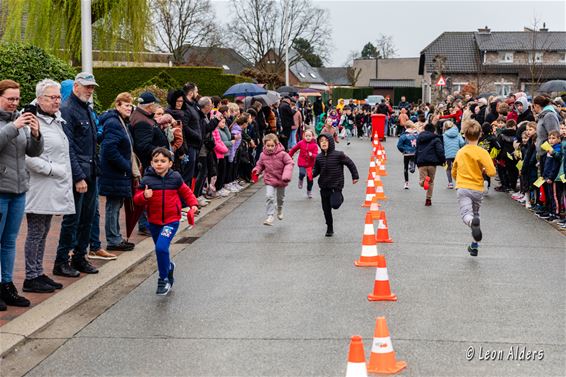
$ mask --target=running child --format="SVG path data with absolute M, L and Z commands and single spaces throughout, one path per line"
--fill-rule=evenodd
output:
M 286 151 L 284 147 L 279 141 L 275 134 L 266 134 L 263 139 L 264 148 L 256 165 L 253 171 L 257 176 L 264 171 L 264 180 L 266 187 L 266 211 L 267 217 L 263 224 L 269 226 L 273 225 L 275 210 L 275 198 L 277 195 L 277 218 L 283 221 L 283 207 L 285 195 L 285 188 L 291 180 L 294 163 L 292 159 Z
M 352 183 L 356 184 L 359 179 L 358 171 L 353 161 L 341 151 L 336 151 L 333 135 L 325 134 L 318 135 L 317 141 L 321 151 L 317 156 L 313 172 L 313 177 L 319 176 L 318 183 L 320 189 L 322 206 L 327 226 L 326 237 L 332 237 L 334 233 L 333 228 L 333 224 L 332 209 L 338 209 L 341 205 L 344 199 L 342 194 L 342 190 L 344 186 L 344 176 L 343 167 L 345 166 L 349 169 L 352 176 Z
M 298 164 L 299 168 L 299 177 L 298 188 L 302 190 L 304 177 L 307 176 L 307 196 L 310 200 L 312 197 L 313 180 L 312 173 L 318 152 L 318 146 L 314 138 L 314 132 L 308 128 L 303 135 L 303 139 L 288 152 L 292 159 L 294 154 L 299 150 Z
M 480 216 L 479 212 L 483 196 L 484 183 L 483 173 L 490 177 L 495 176 L 496 172 L 493 162 L 488 152 L 484 149 L 478 146 L 478 142 L 481 132 L 481 126 L 476 120 L 468 120 L 462 123 L 465 138 L 468 144 L 461 148 L 456 155 L 452 168 L 452 176 L 456 181 L 457 195 L 461 216 L 464 223 L 471 228 L 472 237 L 474 241 L 468 246 L 468 251 L 472 257 L 478 255 L 479 242 L 482 240 L 482 234 L 480 226 Z
M 407 121 L 405 131 L 401 135 L 398 141 L 397 146 L 398 150 L 403 154 L 404 158 L 404 176 L 405 180 L 404 189 L 409 190 L 409 171 L 414 174 L 415 170 L 415 156 L 417 141 L 418 133 L 416 127 L 414 123 L 410 121 Z
M 465 145 L 465 142 L 460 133 L 458 129 L 454 123 L 450 121 L 445 121 L 443 125 L 444 130 L 443 137 L 445 156 L 446 163 L 447 165 L 446 170 L 448 181 L 448 189 L 453 189 L 454 185 L 452 179 L 452 174 L 451 172 L 454 159 L 459 149 Z
M 153 150 L 151 157 L 151 167 L 147 169 L 134 196 L 134 204 L 146 207 L 150 231 L 155 244 L 155 249 L 159 273 L 156 295 L 167 295 L 171 289 L 174 282 L 174 271 L 175 265 L 170 259 L 169 247 L 178 229 L 181 216 L 181 198 L 190 205 L 193 211 L 198 210 L 198 202 L 192 191 L 184 182 L 180 174 L 172 169 L 173 161 L 173 155 L 168 149 L 160 147 Z
M 327 134 L 331 135 L 335 143 L 339 143 L 338 136 L 338 134 L 335 125 L 334 127 L 334 122 L 332 118 L 328 117 L 327 117 L 325 121 L 324 126 L 322 129 L 320 134 Z

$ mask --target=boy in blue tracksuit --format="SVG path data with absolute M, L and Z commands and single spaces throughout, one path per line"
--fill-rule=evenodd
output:
M 398 150 L 404 155 L 404 176 L 405 180 L 404 189 L 409 189 L 409 185 L 408 172 L 415 173 L 415 160 L 416 144 L 418 133 L 415 124 L 411 121 L 407 121 L 405 128 L 405 132 L 402 133 L 398 141 L 397 146 Z
M 550 216 L 546 221 L 552 221 L 560 219 L 560 203 L 562 195 L 562 186 L 561 182 L 557 182 L 558 176 L 562 162 L 562 153 L 560 131 L 554 130 L 549 132 L 548 137 L 548 143 L 552 146 L 552 150 L 548 152 L 544 163 L 543 176 L 545 180 L 545 190 Z
M 452 176 L 452 165 L 459 149 L 465 145 L 465 142 L 458 129 L 453 122 L 449 121 L 445 121 L 443 125 L 444 129 L 443 139 L 446 163 L 447 165 L 446 170 L 448 181 L 448 188 L 453 190 L 454 186 Z

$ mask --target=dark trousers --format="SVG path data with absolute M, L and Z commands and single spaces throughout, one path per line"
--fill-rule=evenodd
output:
M 312 191 L 312 189 L 314 181 L 309 179 L 307 173 L 306 168 L 304 167 L 299 167 L 299 180 L 302 181 L 303 181 L 304 178 L 307 177 L 307 190 L 308 192 Z
M 403 162 L 404 164 L 404 176 L 405 182 L 408 182 L 409 180 L 409 165 L 410 161 L 413 161 L 414 164 L 415 160 L 415 156 L 413 155 L 405 155 L 404 158 Z
M 208 165 L 207 156 L 199 156 L 197 164 L 197 176 L 195 185 L 195 189 L 194 193 L 196 197 L 202 196 L 202 191 L 208 175 Z
M 195 175 L 195 171 L 197 166 L 197 158 L 199 150 L 193 147 L 188 147 L 187 155 L 188 157 L 188 163 L 182 163 L 182 167 L 181 174 L 183 179 L 186 184 L 190 187 L 192 186 L 192 180 Z
M 320 192 L 321 196 L 321 202 L 326 224 L 328 229 L 329 230 L 333 231 L 333 222 L 331 202 L 331 197 L 333 190 L 329 189 L 321 188 Z
M 228 159 L 229 158 L 225 157 L 223 158 L 218 160 L 218 171 L 216 183 L 216 189 L 218 190 L 222 189 L 226 181 L 226 175 Z
M 70 250 L 74 250 L 74 259 L 84 258 L 88 247 L 91 233 L 91 229 L 96 207 L 97 192 L 96 179 L 87 181 L 88 189 L 86 193 L 78 193 L 73 187 L 73 192 L 75 204 L 75 214 L 63 216 L 63 220 L 61 224 L 61 228 L 59 241 L 55 263 L 56 265 L 68 262 Z

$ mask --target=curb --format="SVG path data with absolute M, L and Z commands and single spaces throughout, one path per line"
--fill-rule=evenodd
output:
M 0 328 L 0 358 L 5 356 L 38 331 L 49 325 L 59 317 L 89 299 L 96 293 L 153 255 L 154 251 L 153 240 L 149 237 L 138 244 L 133 251 L 121 254 L 117 260 L 106 263 L 98 269 L 100 273 L 86 276 L 75 282 L 56 294 L 14 319 Z M 240 193 L 244 193 L 251 188 L 258 188 L 253 193 L 257 192 L 262 185 L 249 185 L 239 193 L 223 198 L 214 200 L 207 206 L 201 209 L 201 213 L 195 220 L 195 225 L 202 221 L 210 214 L 226 204 L 229 200 L 237 197 Z M 185 220 L 180 227 L 177 236 L 189 229 L 189 224 Z

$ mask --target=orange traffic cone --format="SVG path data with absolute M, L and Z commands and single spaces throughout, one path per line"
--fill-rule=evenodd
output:
M 387 198 L 384 193 L 382 180 L 377 178 L 379 178 L 379 175 L 378 175 L 374 182 L 375 186 L 375 198 L 376 196 L 378 200 L 387 200 Z M 370 204 L 371 206 L 371 202 L 370 200 Z
M 387 223 L 385 211 L 380 211 L 380 217 L 378 221 L 378 224 L 376 236 L 376 242 L 381 243 L 392 243 L 393 241 L 389 236 Z
M 346 377 L 367 377 L 367 367 L 365 358 L 364 347 L 361 336 L 352 336 L 349 349 L 347 369 L 346 373 Z
M 371 214 L 372 218 L 374 221 L 379 219 L 380 215 L 379 206 L 378 201 L 376 196 L 374 195 L 370 206 L 369 213 Z
M 376 273 L 374 285 L 373 292 L 368 295 L 368 301 L 397 301 L 397 296 L 391 293 L 390 286 L 387 269 L 385 255 L 378 255 L 378 265 L 376 269 Z
M 373 177 L 371 173 L 368 173 L 367 183 L 366 192 L 366 196 L 365 201 L 362 207 L 369 207 L 373 198 L 374 197 L 376 192 L 375 187 L 375 182 Z
M 378 169 L 377 174 L 381 176 L 387 176 L 387 170 L 386 172 L 385 162 L 383 161 L 378 161 L 377 166 Z
M 386 322 L 385 317 L 378 317 L 376 321 L 376 325 L 370 358 L 367 370 L 371 373 L 378 373 L 391 374 L 396 373 L 405 368 L 407 365 L 405 361 L 397 361 Z
M 377 174 L 377 168 L 376 163 L 374 158 L 372 157 L 370 159 L 369 172 L 374 179 Z
M 354 262 L 355 266 L 360 267 L 377 267 L 378 259 L 377 245 L 375 236 L 374 232 L 373 221 L 370 213 L 368 211 L 366 214 L 363 237 L 362 240 L 362 249 L 360 258 Z

